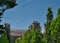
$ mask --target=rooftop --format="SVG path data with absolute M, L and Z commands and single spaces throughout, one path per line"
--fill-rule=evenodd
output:
M 27 31 L 22 29 L 20 30 L 11 30 L 10 33 L 11 36 L 21 36 L 22 35 Z

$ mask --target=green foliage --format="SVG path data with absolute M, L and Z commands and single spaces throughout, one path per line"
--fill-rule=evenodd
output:
M 49 43 L 47 42 L 51 43 L 51 28 L 50 28 L 52 20 L 53 20 L 53 13 L 51 7 L 49 7 L 48 10 L 46 17 L 47 17 L 47 23 L 46 21 L 45 26 L 46 32 L 45 32 L 43 40 L 46 42 L 44 43 Z
M 42 35 L 40 31 L 40 29 L 33 29 L 33 37 L 32 35 L 31 43 L 42 43 Z
M 59 43 L 60 41 L 60 7 L 58 10 L 57 16 L 55 20 L 55 26 L 54 24 L 55 28 L 53 31 L 55 30 L 55 37 L 56 41 L 55 39 L 56 43 Z
M 46 31 L 44 37 L 44 39 L 45 43 L 60 43 L 60 7 L 58 10 L 57 17 L 55 19 L 51 20 L 50 21 L 46 23 Z
M 31 35 L 31 31 L 29 30 L 25 33 L 24 34 L 21 39 L 20 42 L 23 43 L 30 43 Z
M 49 6 L 48 11 L 46 17 L 47 15 L 47 22 L 51 20 L 52 20 L 53 16 L 52 8 L 50 7 Z
M 48 10 L 48 12 L 46 16 L 47 16 L 47 20 L 45 24 L 45 34 L 44 32 L 43 37 L 41 32 L 40 29 L 36 28 L 30 29 L 26 32 L 24 34 L 21 38 L 21 39 L 18 40 L 17 38 L 16 43 L 60 43 L 60 7 L 58 10 L 57 16 L 54 20 L 53 18 L 53 14 L 51 13 L 53 13 L 51 7 L 49 7 Z
M 4 37 L 0 37 L 0 43 L 9 43 L 9 41 L 8 41 L 6 36 L 2 36 Z
M 16 39 L 16 43 L 30 43 L 31 35 L 31 31 L 29 29 L 27 32 L 26 31 L 22 37 L 19 38 L 21 39 Z
M 42 43 L 42 39 L 41 41 L 42 37 L 42 35 L 39 29 L 32 29 L 30 30 L 31 29 L 27 30 L 28 31 L 24 33 L 24 35 L 20 38 L 20 42 L 18 39 L 17 38 L 16 43 L 18 43 L 18 40 L 19 42 L 20 43 Z

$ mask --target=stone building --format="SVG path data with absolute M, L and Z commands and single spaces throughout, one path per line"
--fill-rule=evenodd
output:
M 34 21 L 29 27 L 29 29 L 40 29 L 41 31 L 40 23 L 38 21 Z
M 8 39 L 10 43 L 14 43 L 16 39 L 21 37 L 27 30 L 20 30 L 22 29 L 18 30 L 10 30 L 10 24 L 6 23 L 5 22 L 4 28 Z M 41 30 L 40 23 L 38 21 L 34 21 L 29 27 L 29 29 L 37 29 Z

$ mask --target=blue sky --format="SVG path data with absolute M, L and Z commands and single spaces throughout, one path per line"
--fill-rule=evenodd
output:
M 56 17 L 57 11 L 57 10 L 60 6 L 60 0 L 17 0 L 17 4 L 19 4 L 17 6 L 11 9 L 9 9 L 5 11 L 3 16 L 2 21 L 1 23 L 4 24 L 6 22 L 10 23 L 11 27 L 11 29 L 28 29 L 28 27 L 31 23 L 32 24 L 33 21 L 38 21 L 40 24 L 43 30 L 44 26 L 45 21 L 46 23 L 46 17 L 47 9 L 50 5 L 52 8 L 52 12 L 53 10 L 54 17 Z

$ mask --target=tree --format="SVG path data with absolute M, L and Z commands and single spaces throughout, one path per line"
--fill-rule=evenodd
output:
M 4 26 L 6 36 L 7 36 L 7 38 L 9 41 L 9 43 L 10 43 L 10 25 L 9 23 L 5 23 L 5 26 L 4 24 L 5 27 Z
M 51 30 L 50 34 L 51 38 L 50 37 L 51 41 L 49 42 L 54 43 L 60 43 L 60 7 L 58 10 L 57 17 L 53 20 L 52 20 L 50 28 Z
M 52 8 L 50 6 L 48 9 L 47 16 L 46 14 L 47 18 L 47 22 L 51 21 L 53 19 L 53 15 Z
M 39 23 L 35 22 L 34 22 L 31 27 L 31 28 L 28 29 L 20 39 L 20 42 L 19 43 L 42 43 L 42 35 L 41 31 L 39 27 Z M 16 43 L 18 43 L 18 41 L 17 39 Z
M 29 31 L 25 32 L 21 39 L 20 38 L 20 43 L 30 43 L 31 41 L 31 30 L 27 30 Z
M 53 19 L 53 14 L 51 6 L 50 8 L 49 6 L 48 11 L 46 16 L 47 18 L 47 20 L 45 24 L 45 29 L 46 31 L 44 37 L 45 43 L 51 43 L 51 28 L 50 30 L 51 23 Z
M 60 43 L 60 7 L 58 10 L 57 16 L 55 20 L 55 26 L 54 24 L 55 29 L 54 27 L 55 33 L 54 31 L 55 36 L 54 34 L 55 39 L 54 37 L 55 43 Z
M 42 34 L 40 30 L 41 29 L 36 28 L 36 29 L 31 30 L 33 31 L 33 35 L 31 41 L 31 43 L 42 43 Z
M 35 22 L 32 24 L 30 29 L 28 29 L 28 31 L 21 37 L 20 42 L 21 43 L 60 43 L 60 7 L 58 10 L 57 16 L 54 20 L 53 17 L 52 9 L 49 7 L 48 9 L 47 18 L 47 22 L 45 24 L 45 34 L 44 32 L 43 37 L 40 29 L 42 28 L 39 27 L 39 23 Z M 18 43 L 18 42 L 19 41 L 15 42 Z M 43 39 L 42 40 L 42 38 L 43 38 Z

